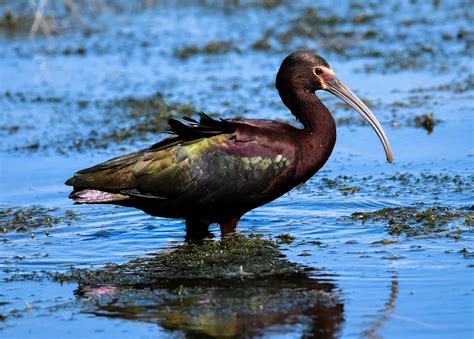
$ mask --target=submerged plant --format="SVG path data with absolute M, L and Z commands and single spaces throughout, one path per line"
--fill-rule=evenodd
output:
M 233 41 L 223 40 L 214 40 L 216 41 L 211 41 L 201 47 L 194 45 L 190 45 L 178 48 L 173 52 L 175 56 L 181 59 L 186 59 L 194 55 L 201 54 L 211 55 L 218 54 L 224 54 L 233 51 L 238 51 L 239 49 L 235 47 Z
M 253 235 L 247 236 L 236 234 L 217 241 L 204 241 L 200 243 L 187 243 L 172 249 L 159 252 L 149 256 L 134 259 L 124 264 L 110 264 L 100 269 L 95 270 L 83 269 L 74 269 L 67 273 L 54 275 L 54 278 L 59 281 L 77 281 L 82 284 L 107 284 L 130 285 L 157 284 L 174 280 L 185 281 L 189 279 L 236 279 L 262 277 L 267 276 L 301 274 L 305 269 L 283 258 L 276 242 Z
M 420 128 L 424 128 L 427 132 L 428 134 L 432 134 L 435 125 L 439 123 L 439 120 L 438 120 L 434 118 L 432 113 L 425 113 L 427 114 L 417 115 L 415 118 L 415 126 Z
M 39 206 L 32 206 L 30 207 L 24 207 L 0 209 L 0 230 L 5 233 L 10 232 L 26 232 L 40 227 L 49 228 L 61 222 L 69 223 L 79 218 L 73 211 L 69 210 L 66 211 L 63 216 L 55 216 L 57 209 L 55 208 L 47 208 Z
M 384 222 L 390 235 L 397 236 L 403 234 L 407 236 L 433 235 L 433 234 L 447 231 L 448 227 L 451 222 L 460 222 L 469 227 L 473 226 L 474 213 L 471 208 L 467 209 L 454 209 L 444 206 L 433 206 L 421 209 L 417 206 L 404 206 L 400 207 L 395 207 L 385 208 L 371 212 L 353 212 L 350 217 L 354 220 L 361 220 L 363 223 L 368 222 Z

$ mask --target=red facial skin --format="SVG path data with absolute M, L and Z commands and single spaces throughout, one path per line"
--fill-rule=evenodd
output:
M 337 77 L 336 76 L 333 70 L 327 67 L 321 66 L 319 66 L 314 69 L 314 74 L 321 79 L 322 88 L 324 89 L 328 88 L 326 83 L 330 80 L 331 80 Z

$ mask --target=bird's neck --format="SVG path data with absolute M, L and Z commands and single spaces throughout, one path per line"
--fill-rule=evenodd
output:
M 301 139 L 301 153 L 298 165 L 296 170 L 298 178 L 303 182 L 307 180 L 321 168 L 330 157 L 336 141 L 336 128 L 334 120 L 327 108 L 315 94 L 303 90 L 292 94 L 290 100 L 284 100 L 291 112 L 300 120 L 304 127 L 301 131 L 300 137 Z

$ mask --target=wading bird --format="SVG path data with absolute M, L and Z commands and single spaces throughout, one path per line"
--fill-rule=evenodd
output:
M 313 176 L 328 160 L 336 141 L 336 129 L 334 119 L 326 107 L 314 93 L 318 90 L 326 90 L 338 97 L 358 112 L 374 129 L 383 144 L 388 162 L 392 162 L 392 152 L 387 138 L 379 122 L 369 108 L 341 82 L 325 59 L 311 52 L 305 51 L 290 54 L 284 59 L 276 76 L 276 87 L 283 102 L 304 127 L 298 128 L 278 121 L 255 119 L 213 119 L 201 112 L 199 122 L 186 116 L 183 121 L 172 119 L 168 122 L 173 136 L 142 150 L 118 157 L 76 173 L 65 184 L 75 187 L 69 197 L 79 204 L 112 204 L 138 208 L 153 216 L 185 219 L 187 238 L 201 238 L 207 236 L 210 223 L 219 223 L 223 235 L 235 231 L 238 221 L 246 212 L 272 201 Z

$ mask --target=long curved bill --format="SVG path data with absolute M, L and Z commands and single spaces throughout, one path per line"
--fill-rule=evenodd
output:
M 367 106 L 346 86 L 339 80 L 335 77 L 330 79 L 325 82 L 327 86 L 325 89 L 336 96 L 342 100 L 350 106 L 360 114 L 372 127 L 375 131 L 382 143 L 386 154 L 387 161 L 390 163 L 393 161 L 393 157 L 391 147 L 387 137 L 381 125 L 375 116 Z

